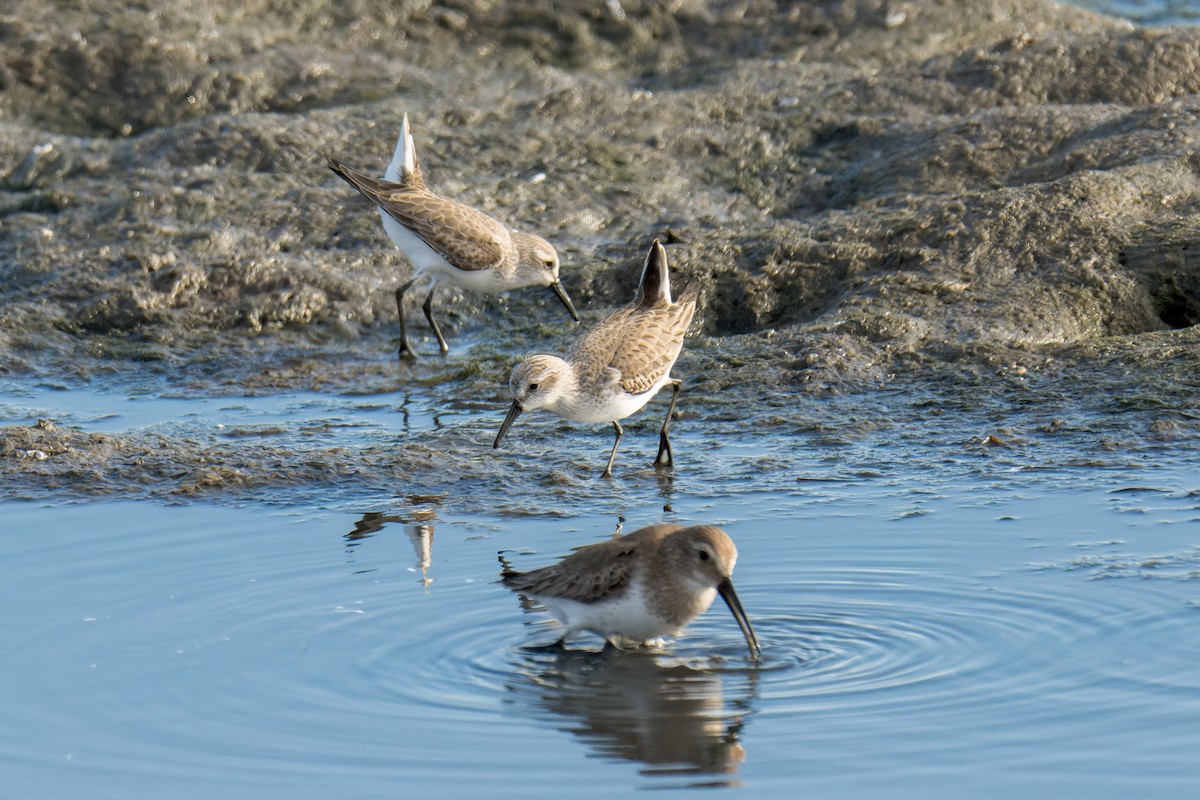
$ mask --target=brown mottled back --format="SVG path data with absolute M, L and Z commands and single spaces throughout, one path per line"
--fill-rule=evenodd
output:
M 402 184 L 368 177 L 331 158 L 328 163 L 332 170 L 390 216 L 422 240 L 454 267 L 468 271 L 498 268 L 515 259 L 516 255 L 509 232 L 501 223 L 476 209 L 432 193 L 423 187 L 423 180 Z
M 631 582 L 636 553 L 682 527 L 678 524 L 664 523 L 645 528 L 618 538 L 579 547 L 571 554 L 555 564 L 525 573 L 510 572 L 502 575 L 502 584 L 522 594 L 567 599 L 585 603 L 594 603 L 623 591 Z
M 639 394 L 650 389 L 660 379 L 668 373 L 681 352 L 685 333 L 695 313 L 699 293 L 698 286 L 687 289 L 677 303 L 668 306 L 664 300 L 653 306 L 643 305 L 642 299 L 616 312 L 575 342 L 565 357 L 579 369 L 615 369 L 619 374 L 617 381 L 624 391 Z M 605 363 L 589 362 L 586 367 L 581 366 L 584 360 L 574 356 L 597 352 L 608 352 L 612 355 Z

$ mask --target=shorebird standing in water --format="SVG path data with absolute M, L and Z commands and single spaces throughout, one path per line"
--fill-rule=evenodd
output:
M 433 294 L 439 280 L 457 288 L 493 293 L 533 286 L 548 286 L 577 322 L 580 318 L 559 279 L 560 264 L 556 250 L 546 240 L 536 235 L 511 232 L 501 223 L 482 212 L 429 191 L 418 164 L 406 113 L 401 133 L 384 181 L 370 178 L 330 157 L 328 167 L 378 207 L 385 231 L 414 267 L 414 276 L 395 291 L 401 330 L 399 356 L 415 357 L 407 335 L 404 305 L 404 294 L 417 283 L 427 283 L 429 288 L 422 308 L 443 353 L 449 349 L 432 313 Z
M 719 528 L 703 525 L 685 528 L 676 524 L 657 524 L 627 535 L 581 547 L 555 564 L 525 573 L 504 570 L 502 584 L 544 606 L 567 627 L 557 643 L 561 645 L 571 635 L 582 630 L 597 633 L 616 646 L 629 643 L 638 645 L 678 631 L 708 609 L 717 593 L 727 603 L 755 659 L 762 650 L 730 579 L 738 554 L 730 537 Z
M 685 333 L 696 309 L 699 288 L 692 286 L 676 303 L 672 300 L 666 252 L 656 238 L 646 258 L 637 299 L 599 323 L 574 343 L 564 358 L 543 354 L 530 356 L 514 368 L 509 381 L 514 400 L 493 444 L 497 449 L 513 421 L 525 410 L 545 408 L 563 418 L 579 422 L 612 422 L 616 437 L 603 476 L 609 478 L 623 430 L 618 422 L 639 410 L 666 384 L 672 385 L 671 403 L 661 429 L 656 466 L 673 466 L 668 430 L 682 383 L 669 374 L 681 351 Z

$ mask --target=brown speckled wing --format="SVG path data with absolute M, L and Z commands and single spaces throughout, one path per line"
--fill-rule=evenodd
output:
M 510 243 L 510 234 L 499 222 L 472 208 L 425 191 L 401 190 L 384 193 L 379 205 L 391 216 L 414 233 L 456 268 L 467 270 L 483 270 L 497 267 L 504 261 L 506 245 Z
M 682 526 L 671 523 L 664 523 L 645 528 L 626 536 L 577 548 L 573 553 L 555 564 L 525 573 L 507 573 L 502 576 L 503 584 L 517 592 L 533 596 L 567 599 L 585 603 L 592 603 L 618 594 L 626 588 L 631 580 L 637 553 L 642 548 Z
M 511 247 L 511 237 L 506 228 L 497 221 L 477 210 L 419 188 L 371 178 L 331 160 L 332 170 L 397 221 L 415 234 L 456 268 L 469 271 L 494 268 L 504 261 L 507 248 Z
M 633 558 L 637 548 L 637 543 L 619 539 L 586 546 L 556 564 L 528 572 L 505 575 L 502 580 L 505 585 L 514 590 L 528 595 L 568 599 L 589 604 L 621 591 L 628 585 L 632 574 Z
M 625 334 L 616 341 L 610 365 L 620 372 L 620 385 L 627 393 L 638 394 L 647 391 L 670 370 L 682 350 L 684 336 L 695 312 L 699 289 L 691 287 L 678 301 L 669 307 L 661 306 L 628 310 L 628 317 L 624 322 Z
M 627 306 L 614 312 L 575 340 L 565 355 L 567 360 L 599 369 L 606 369 L 611 362 L 611 355 L 615 353 L 624 337 L 628 335 L 632 329 L 629 325 L 629 320 L 636 310 L 636 306 Z

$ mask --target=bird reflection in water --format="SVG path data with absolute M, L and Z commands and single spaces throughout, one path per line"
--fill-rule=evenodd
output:
M 371 538 L 389 524 L 402 524 L 416 557 L 415 569 L 420 575 L 419 582 L 427 587 L 434 581 L 429 572 L 432 562 L 432 550 L 436 513 L 432 508 L 422 507 L 401 515 L 391 515 L 378 512 L 368 512 L 354 523 L 354 529 L 344 535 L 348 548 L 354 548 Z
M 641 762 L 640 774 L 654 778 L 683 777 L 685 787 L 738 786 L 736 772 L 746 753 L 739 740 L 746 716 L 750 715 L 755 689 L 755 671 L 722 672 L 677 662 L 663 663 L 658 655 L 643 650 L 623 651 L 609 646 L 599 652 L 550 647 L 523 651 L 529 660 L 516 668 L 522 679 L 507 686 L 512 695 L 509 706 L 549 713 L 548 719 L 565 722 L 563 728 L 589 744 L 598 757 Z M 733 679 L 743 683 L 736 697 L 726 700 L 724 683 Z

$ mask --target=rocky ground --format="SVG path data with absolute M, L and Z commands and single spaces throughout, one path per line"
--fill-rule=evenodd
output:
M 502 397 L 502 374 L 514 357 L 570 331 L 549 293 L 527 292 L 496 298 L 442 291 L 439 302 L 450 335 L 489 342 L 466 360 L 423 359 L 415 368 L 396 364 L 394 290 L 407 270 L 366 203 L 323 166 L 326 154 L 381 174 L 407 110 L 430 186 L 552 240 L 564 258 L 563 282 L 588 319 L 627 299 L 649 240 L 664 237 L 680 283 L 698 282 L 705 288 L 689 358 L 712 392 L 753 379 L 773 393 L 871 391 L 902 380 L 1050 374 L 1086 391 L 1096 375 L 1157 385 L 1170 405 L 1195 390 L 1200 316 L 1200 28 L 1148 29 L 1042 0 L 829 0 L 822 2 L 571 0 L 492 3 L 483 0 L 169 4 L 15 2 L 0 17 L 0 376 L 72 383 L 107 375 L 152 374 L 198 391 L 293 388 L 364 392 L 409 381 Z

